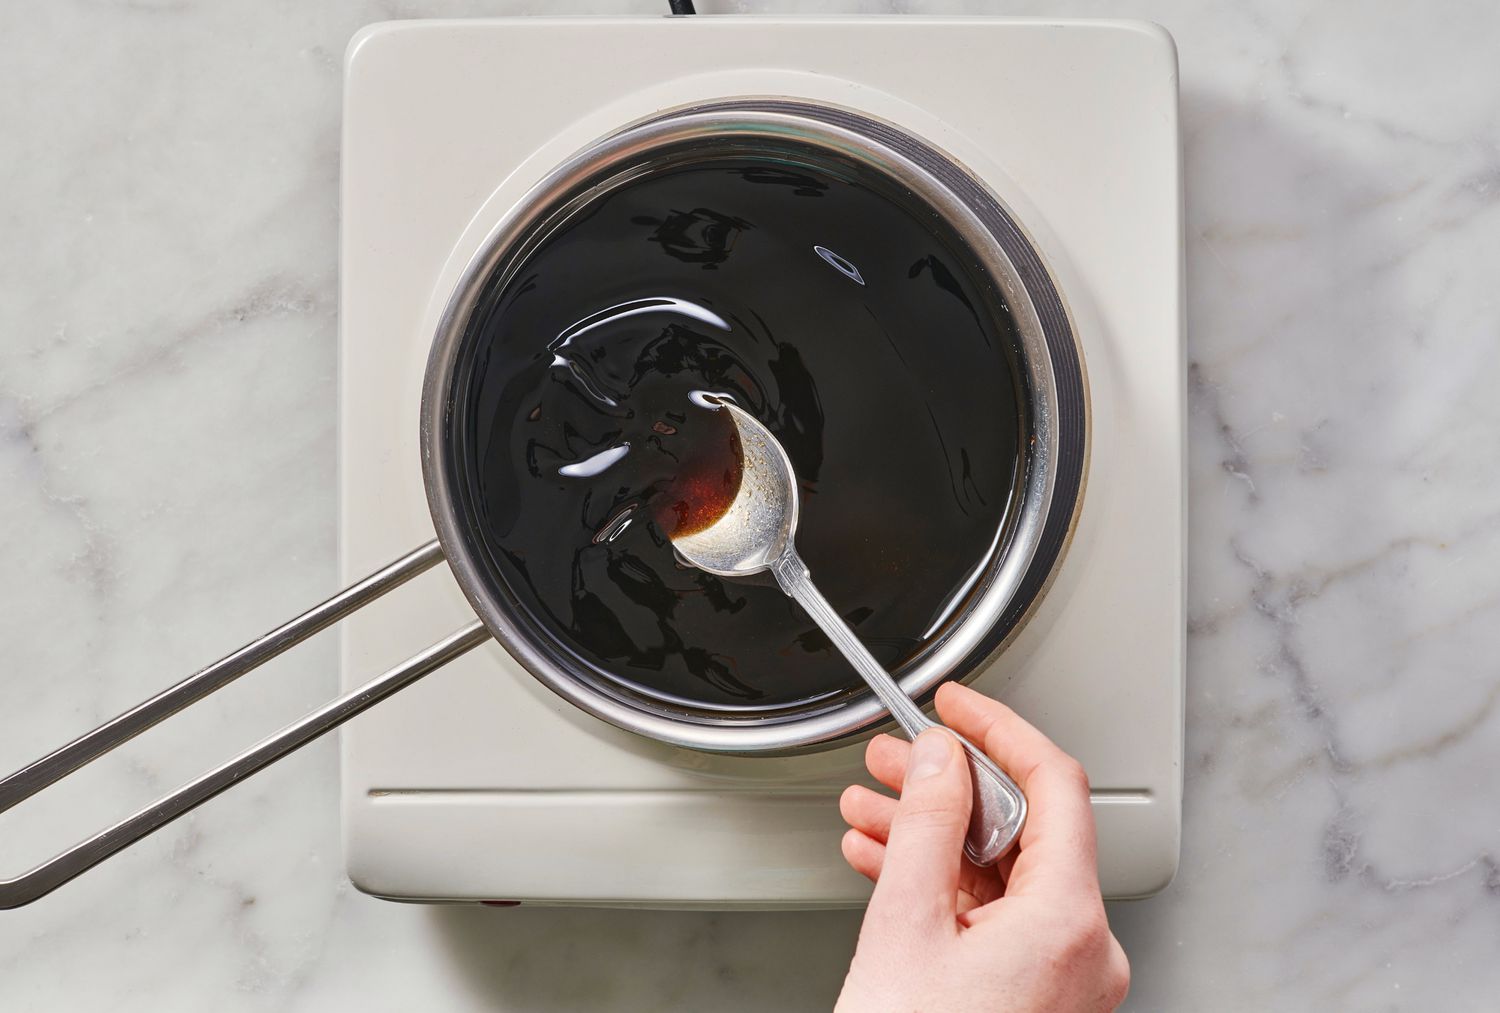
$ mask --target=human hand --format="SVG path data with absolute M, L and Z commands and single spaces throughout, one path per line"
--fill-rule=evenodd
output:
M 958 684 L 945 684 L 935 697 L 941 721 L 983 749 L 1014 778 L 1027 797 L 1029 814 L 1017 848 L 993 868 L 979 868 L 964 860 L 962 846 L 969 819 L 972 789 L 961 745 L 945 730 L 927 730 L 912 745 L 884 734 L 870 741 L 865 761 L 874 778 L 901 794 L 899 800 L 857 785 L 845 790 L 839 808 L 851 828 L 843 838 L 843 853 L 850 866 L 876 882 L 837 1009 L 846 1013 L 976 1013 L 980 1011 L 1111 1011 L 1122 1002 L 1130 983 L 1127 958 L 1108 926 L 1098 883 L 1095 832 L 1086 774 L 1078 763 L 1010 709 Z

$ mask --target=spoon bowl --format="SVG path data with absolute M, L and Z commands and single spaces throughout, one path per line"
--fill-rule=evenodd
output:
M 708 395 L 699 402 L 712 409 L 728 412 L 738 432 L 742 463 L 740 487 L 723 514 L 715 522 L 690 534 L 672 537 L 674 547 L 684 560 L 707 572 L 726 577 L 743 577 L 768 570 L 791 546 L 798 519 L 799 499 L 794 470 L 785 449 L 755 417 L 728 401 Z

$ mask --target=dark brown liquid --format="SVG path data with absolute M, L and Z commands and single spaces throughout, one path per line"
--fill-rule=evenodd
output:
M 744 460 L 738 431 L 727 410 L 719 409 L 702 419 L 702 432 L 692 441 L 684 441 L 676 472 L 654 498 L 652 515 L 659 529 L 670 538 L 695 534 L 709 527 L 722 517 L 736 496 L 742 480 Z M 653 431 L 665 434 L 666 426 L 656 426 Z
M 1003 550 L 1024 429 L 1015 363 L 1015 332 L 998 294 L 936 215 L 846 165 L 737 156 L 643 176 L 589 202 L 539 245 L 507 282 L 487 293 L 469 333 L 474 365 L 453 406 L 461 497 L 493 586 L 533 621 L 549 648 L 604 686 L 707 710 L 775 709 L 858 691 L 859 679 L 802 611 L 768 580 L 723 580 L 678 562 L 668 539 L 716 517 L 738 486 L 732 419 L 693 400 L 706 394 L 727 397 L 763 422 L 788 451 L 801 487 L 798 547 L 821 589 L 883 664 L 898 670 L 940 639 L 993 554 Z

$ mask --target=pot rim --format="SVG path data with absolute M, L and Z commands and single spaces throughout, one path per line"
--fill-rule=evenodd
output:
M 898 681 L 909 695 L 922 700 L 949 678 L 972 678 L 1007 643 L 1039 601 L 1061 559 L 1080 503 L 1087 438 L 1086 390 L 1074 331 L 1056 285 L 1030 242 L 1001 201 L 955 160 L 897 127 L 839 107 L 799 100 L 745 98 L 684 106 L 624 128 L 578 151 L 553 169 L 506 212 L 465 267 L 439 318 L 423 382 L 420 439 L 425 490 L 436 533 L 455 578 L 469 603 L 497 640 L 527 671 L 564 699 L 613 725 L 678 746 L 719 753 L 778 753 L 822 747 L 867 729 L 888 717 L 877 699 L 866 691 L 810 715 L 773 718 L 672 710 L 668 704 L 607 694 L 557 661 L 495 593 L 460 515 L 458 496 L 448 468 L 451 395 L 472 313 L 498 267 L 522 261 L 543 227 L 569 206 L 595 198 L 598 184 L 622 182 L 653 155 L 703 145 L 791 141 L 871 168 L 917 195 L 941 214 L 996 284 L 1015 322 L 1028 412 L 1028 444 L 1015 521 L 998 532 L 989 556 L 976 564 L 972 602 L 939 643 L 903 672 Z

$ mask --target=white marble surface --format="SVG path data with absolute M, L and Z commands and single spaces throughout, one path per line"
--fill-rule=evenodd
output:
M 1182 870 L 1167 894 L 1111 911 L 1136 970 L 1132 1009 L 1487 1009 L 1500 993 L 1500 670 L 1500 472 L 1494 448 L 1500 423 L 1500 73 L 1500 13 L 1492 3 L 1227 2 L 1006 3 L 1004 12 L 1152 17 L 1174 31 L 1181 51 L 1186 160 L 1191 382 L 1191 541 L 1187 804 Z M 341 50 L 357 26 L 382 18 L 565 9 L 560 4 L 342 4 L 71 1 L 0 8 L 0 709 L 0 766 L 12 768 L 322 595 L 334 581 L 335 233 Z M 854 913 L 753 915 L 428 908 L 382 904 L 348 888 L 339 858 L 334 747 L 317 745 L 32 907 L 0 914 L 0 1010 L 821 1009 L 835 993 L 859 923 Z M 319 641 L 130 747 L 119 760 L 0 818 L 0 860 L 7 875 L 315 703 L 335 687 L 333 644 Z M 703 0 L 702 10 L 998 11 L 979 3 L 726 4 Z M 654 12 L 656 3 L 598 3 L 565 10 Z

